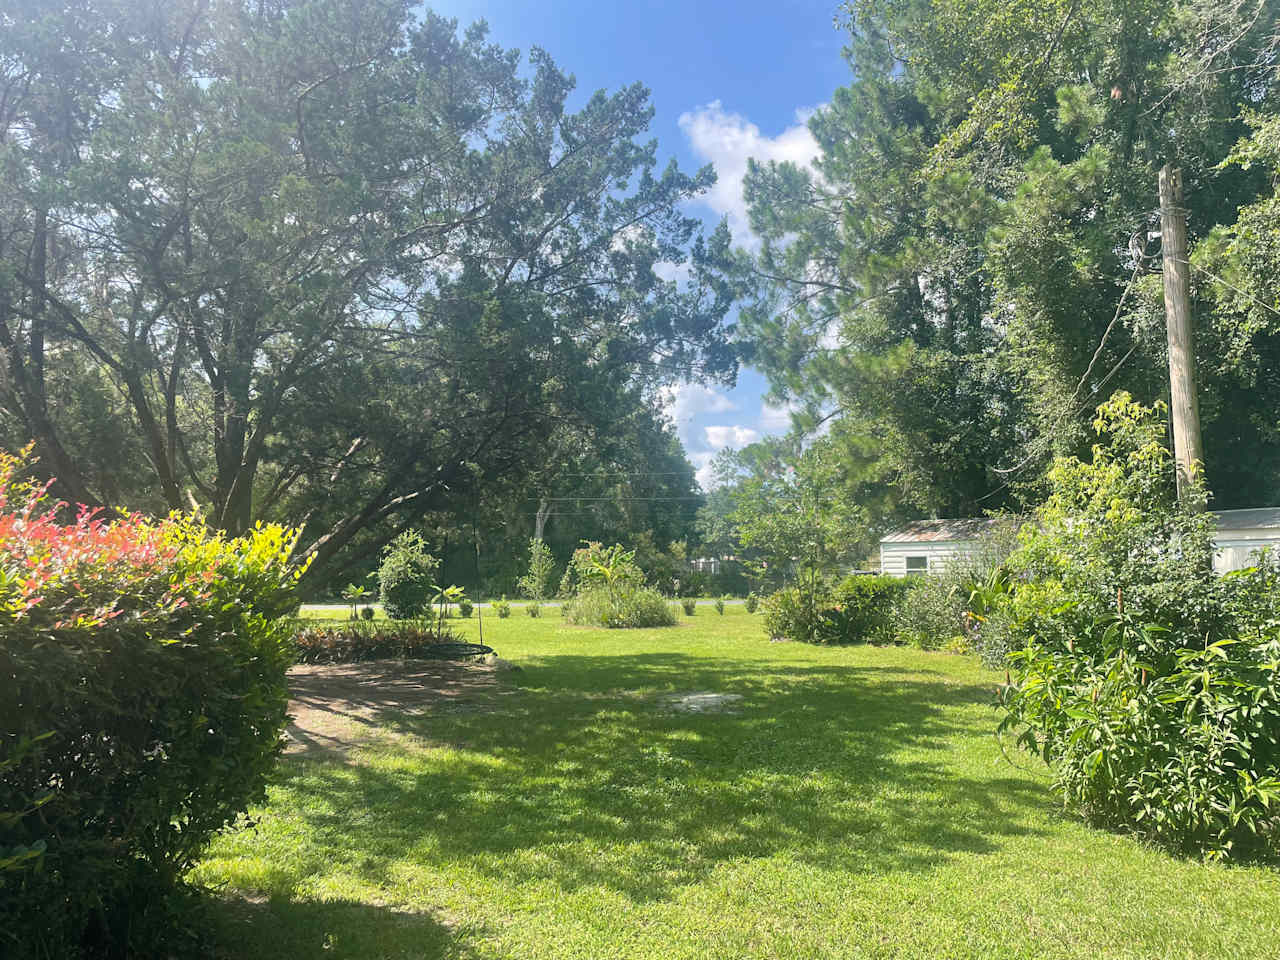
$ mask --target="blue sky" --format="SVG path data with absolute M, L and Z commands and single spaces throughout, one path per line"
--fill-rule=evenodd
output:
M 715 165 L 720 180 L 713 192 L 690 210 L 713 224 L 726 215 L 738 241 L 750 244 L 740 186 L 748 157 L 806 162 L 816 150 L 802 119 L 850 78 L 841 54 L 843 36 L 833 25 L 836 0 L 815 0 L 725 2 L 721 0 L 643 3 L 593 3 L 582 0 L 452 0 L 428 5 L 463 24 L 486 19 L 495 42 L 526 51 L 536 44 L 549 52 L 561 68 L 576 75 L 579 96 L 640 81 L 650 88 L 656 113 L 652 128 L 664 161 L 673 154 L 687 171 L 709 162 Z M 688 385 L 673 396 L 669 408 L 686 450 L 706 481 L 706 467 L 717 450 L 787 430 L 787 413 L 762 406 L 765 379 L 753 370 L 743 370 L 733 391 Z

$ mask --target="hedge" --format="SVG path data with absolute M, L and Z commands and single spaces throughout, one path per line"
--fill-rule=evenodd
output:
M 844 642 L 890 642 L 893 638 L 895 605 L 913 585 L 911 579 L 886 576 L 851 575 L 843 580 L 834 590 L 834 608 L 829 615 L 832 632 Z
M 894 638 L 893 611 L 896 603 L 910 587 L 910 580 L 885 576 L 851 575 L 833 588 L 825 586 L 816 592 L 793 587 L 778 591 L 766 598 L 763 605 L 765 631 L 770 636 L 799 641 L 837 644 L 863 642 L 891 642 Z

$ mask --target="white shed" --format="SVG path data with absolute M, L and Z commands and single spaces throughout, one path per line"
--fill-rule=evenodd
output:
M 940 573 L 953 558 L 972 554 L 998 521 L 990 518 L 917 520 L 886 535 L 880 542 L 881 574 L 895 576 Z M 1215 538 L 1214 569 L 1220 573 L 1250 567 L 1260 551 L 1268 548 L 1280 555 L 1280 507 L 1214 511 L 1218 528 Z
M 944 519 L 915 521 L 883 537 L 880 542 L 880 560 L 881 574 L 900 577 L 942 572 L 955 557 L 969 555 L 976 551 L 983 538 L 994 529 L 997 520 L 989 518 L 971 518 L 967 519 Z
M 1215 537 L 1214 569 L 1219 573 L 1246 568 L 1253 564 L 1258 553 L 1265 548 L 1280 554 L 1280 508 L 1271 507 L 1222 511 L 1215 511 L 1218 527 Z

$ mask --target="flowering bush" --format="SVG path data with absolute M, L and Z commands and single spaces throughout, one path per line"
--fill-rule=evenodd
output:
M 65 523 L 66 506 L 48 499 L 46 486 L 20 480 L 25 458 L 0 453 L 0 887 L 0 951 L 52 956 L 79 951 L 132 953 L 137 938 L 164 933 L 163 921 L 139 922 L 149 900 L 139 889 L 171 888 L 214 835 L 262 797 L 265 779 L 278 752 L 287 702 L 285 672 L 290 660 L 290 627 L 281 617 L 293 607 L 297 571 L 288 565 L 296 534 L 277 526 L 262 526 L 239 540 L 210 534 L 200 518 L 176 514 L 161 520 L 80 509 Z

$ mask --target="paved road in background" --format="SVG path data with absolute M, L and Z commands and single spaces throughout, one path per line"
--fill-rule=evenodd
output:
M 333 613 L 339 616 L 346 616 L 350 610 L 350 605 L 345 603 L 335 603 L 331 604 L 302 604 L 301 609 L 309 613 Z M 697 606 L 714 606 L 715 599 L 698 599 Z M 541 605 L 549 607 L 557 607 L 561 606 L 561 601 L 543 601 Z M 744 601 L 740 599 L 725 599 L 725 605 L 741 605 Z M 492 602 L 473 603 L 473 606 L 488 609 L 492 607 Z M 509 601 L 514 608 L 527 606 L 527 601 Z M 373 602 L 373 608 L 380 610 L 382 605 Z M 456 605 L 450 605 L 450 609 L 456 609 Z M 369 605 L 361 602 L 360 607 Z

